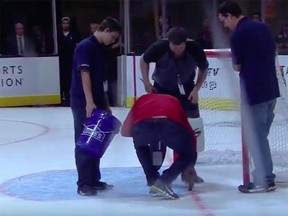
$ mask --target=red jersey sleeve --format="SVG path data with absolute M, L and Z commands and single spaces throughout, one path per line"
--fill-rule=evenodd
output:
M 132 131 L 134 123 L 135 118 L 134 115 L 135 103 L 132 108 L 130 110 L 127 116 L 122 125 L 121 130 L 121 135 L 125 137 L 132 137 Z

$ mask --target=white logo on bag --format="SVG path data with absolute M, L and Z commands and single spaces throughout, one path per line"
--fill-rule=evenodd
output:
M 200 136 L 202 132 L 200 128 L 196 128 L 195 130 L 194 128 L 194 132 L 197 138 L 198 137 Z
M 104 140 L 105 136 L 106 136 L 104 132 L 97 128 L 94 130 L 87 127 L 85 127 L 84 131 L 83 129 L 83 134 L 81 135 L 85 135 L 93 138 L 101 142 Z M 91 127 L 90 125 L 89 127 Z

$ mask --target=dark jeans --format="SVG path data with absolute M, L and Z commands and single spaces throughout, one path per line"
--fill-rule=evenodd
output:
M 165 158 L 166 152 L 166 146 L 162 145 L 161 146 L 160 152 L 162 153 L 162 161 L 161 165 L 154 165 L 153 162 L 153 153 L 155 153 L 155 149 L 153 149 L 154 144 L 153 146 L 148 145 L 150 146 L 135 146 L 137 157 L 142 167 L 146 177 L 147 183 L 148 186 L 152 186 L 159 177 L 160 176 L 159 171 Z
M 111 81 L 108 81 L 108 97 L 110 106 L 114 107 L 117 106 L 117 80 L 113 81 L 115 80 Z
M 188 95 L 189 97 L 190 92 L 188 92 L 187 90 L 186 95 L 182 95 L 178 92 L 173 92 L 167 91 L 164 89 L 160 87 L 160 85 L 155 82 L 154 83 L 154 88 L 156 89 L 157 93 L 162 94 L 167 94 L 173 96 L 177 98 L 181 104 L 183 109 L 184 109 L 187 114 L 188 118 L 196 118 L 200 117 L 199 107 L 198 103 L 196 104 L 192 104 L 188 99 Z
M 257 185 L 265 185 L 274 182 L 275 176 L 273 173 L 273 165 L 270 147 L 268 137 L 269 133 L 274 117 L 274 111 L 276 103 L 276 99 L 270 101 L 254 105 L 241 104 L 241 112 L 242 124 L 244 135 L 245 140 L 247 144 L 249 152 L 251 155 L 254 165 L 255 169 L 252 174 L 254 181 Z
M 140 122 L 135 125 L 133 129 L 133 138 L 134 144 L 138 158 L 142 166 L 147 179 L 154 179 L 159 176 L 157 167 L 153 166 L 151 158 L 151 150 L 148 150 L 147 146 L 151 149 L 155 149 L 159 148 L 159 141 L 162 149 L 168 147 L 177 152 L 179 156 L 172 164 L 169 168 L 165 170 L 159 178 L 162 181 L 167 184 L 171 184 L 178 176 L 181 172 L 185 170 L 189 165 L 196 162 L 197 157 L 197 153 L 195 148 L 192 144 L 192 135 L 186 128 L 179 124 L 173 121 L 166 119 L 159 118 L 161 119 L 151 119 Z
M 80 151 L 79 151 L 77 147 L 75 147 L 75 158 L 78 175 L 78 179 L 77 184 L 79 188 L 86 185 L 91 187 L 97 183 L 100 179 L 101 178 L 100 169 L 100 159 L 96 159 L 92 157 L 88 156 Z M 72 108 L 72 112 L 74 120 L 74 124 L 75 142 L 76 143 L 80 136 L 84 128 L 84 123 L 86 119 L 86 112 L 85 108 L 81 109 L 81 108 L 78 109 Z
M 60 86 L 61 100 L 61 104 L 65 106 L 70 106 L 70 91 L 72 72 L 72 61 L 66 60 L 67 61 L 62 60 L 61 62 L 60 60 Z

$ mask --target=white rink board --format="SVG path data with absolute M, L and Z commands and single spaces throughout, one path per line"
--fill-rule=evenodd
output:
M 231 57 L 223 57 L 222 53 L 227 53 L 227 50 L 206 50 L 207 59 L 209 63 L 208 74 L 207 78 L 202 87 L 199 93 L 200 99 L 207 99 L 211 98 L 216 99 L 223 99 L 234 100 L 239 98 L 239 76 L 238 72 L 234 71 L 232 67 L 232 61 Z M 135 56 L 135 62 L 133 62 L 133 56 L 126 56 L 127 61 L 126 62 L 126 84 L 126 92 L 127 100 L 131 98 L 138 97 L 146 93 L 144 87 L 143 83 L 141 80 L 142 75 L 140 69 L 140 56 Z M 279 60 L 280 64 L 283 68 L 286 81 L 288 78 L 288 56 L 279 56 Z M 153 83 L 151 77 L 155 67 L 153 62 L 150 66 L 149 74 L 151 83 Z M 134 85 L 134 73 L 136 76 L 136 90 L 135 92 Z M 135 72 L 134 69 L 134 63 L 135 65 Z
M 0 98 L 34 96 L 56 95 L 60 95 L 59 67 L 59 61 L 58 57 L 54 56 L 52 57 L 40 57 L 8 58 L 0 58 Z

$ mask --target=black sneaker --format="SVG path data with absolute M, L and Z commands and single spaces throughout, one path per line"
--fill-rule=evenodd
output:
M 80 195 L 85 196 L 93 196 L 97 195 L 97 191 L 91 187 L 86 185 L 84 186 L 83 186 L 77 189 L 77 193 Z
M 265 186 L 259 185 L 255 185 L 254 183 L 250 183 L 247 185 L 240 185 L 238 188 L 239 191 L 243 193 L 256 193 L 271 192 L 275 190 L 276 190 L 277 186 L 276 188 L 275 182 L 272 182 Z
M 273 183 L 268 184 L 267 188 L 267 192 L 275 191 L 277 188 L 276 184 L 274 183 L 276 182 L 271 182 Z
M 154 185 L 151 186 L 151 192 L 149 193 L 157 194 L 162 197 L 166 199 L 169 199 L 174 200 L 179 198 L 179 197 L 172 189 L 169 185 L 163 183 L 162 181 L 158 180 L 157 180 Z
M 106 182 L 98 181 L 93 187 L 94 190 L 108 190 L 113 188 L 114 186 L 107 183 Z

